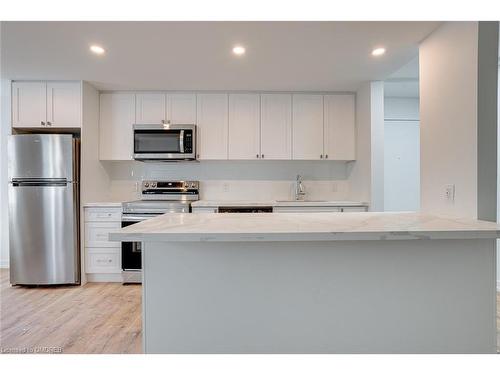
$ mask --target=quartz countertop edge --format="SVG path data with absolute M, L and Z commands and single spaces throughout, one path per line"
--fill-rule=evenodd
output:
M 291 200 L 260 200 L 262 201 L 254 200 L 199 200 L 191 203 L 191 207 L 208 207 L 212 208 L 229 206 L 246 207 L 266 207 L 264 206 L 281 207 L 290 206 L 294 207 L 299 206 L 303 207 L 308 206 L 337 207 L 335 206 L 344 207 L 357 207 L 368 206 L 369 204 L 365 202 L 353 201 L 321 200 L 305 200 L 304 201 L 298 200 L 297 201 Z
M 213 213 L 187 214 L 172 214 L 162 215 L 110 233 L 109 238 L 113 241 L 160 241 L 203 242 L 232 241 L 236 242 L 281 241 L 321 241 L 386 240 L 467 239 L 492 239 L 500 237 L 500 225 L 494 223 L 460 218 L 452 218 L 426 214 L 406 213 L 390 213 L 365 212 L 361 213 L 296 213 L 228 214 L 222 215 Z

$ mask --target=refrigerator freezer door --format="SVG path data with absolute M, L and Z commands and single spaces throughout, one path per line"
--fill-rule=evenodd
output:
M 10 278 L 11 284 L 32 285 L 57 284 L 79 284 L 79 253 L 76 212 L 77 212 L 75 196 L 78 186 L 72 183 L 51 185 L 47 184 L 35 185 L 31 183 L 10 183 L 9 188 Z
M 68 181 L 74 181 L 76 175 L 74 165 L 74 144 L 72 135 L 68 134 L 28 134 L 24 135 L 13 135 L 9 137 L 9 156 L 8 160 L 9 172 L 9 180 L 18 179 L 64 179 Z

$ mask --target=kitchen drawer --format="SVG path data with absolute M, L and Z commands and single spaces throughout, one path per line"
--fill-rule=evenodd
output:
M 361 206 L 357 207 L 341 207 L 340 210 L 342 212 L 365 212 L 367 211 L 367 207 L 365 206 Z
M 85 222 L 85 247 L 99 247 L 116 248 L 120 248 L 120 242 L 112 241 L 108 241 L 109 233 L 119 230 L 121 227 L 121 222 Z
M 340 212 L 340 208 L 332 206 L 315 206 L 317 207 L 309 206 L 276 206 L 273 208 L 273 212 L 282 213 L 306 213 L 329 212 Z
M 86 273 L 121 273 L 121 249 L 99 248 L 86 248 L 85 265 Z
M 105 207 L 101 208 L 98 207 L 94 208 L 85 208 L 85 222 L 121 222 L 121 215 L 122 211 L 121 208 L 113 208 Z

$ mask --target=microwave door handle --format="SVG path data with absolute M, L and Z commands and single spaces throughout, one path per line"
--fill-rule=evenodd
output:
M 184 153 L 184 130 L 180 130 L 179 145 L 180 153 Z

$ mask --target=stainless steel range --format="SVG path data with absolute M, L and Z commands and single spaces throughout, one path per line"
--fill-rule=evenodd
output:
M 123 212 L 122 217 L 122 228 L 166 213 L 187 213 L 191 212 L 190 202 L 195 201 L 199 199 L 199 181 L 168 181 L 144 180 L 141 184 L 141 200 L 123 203 L 122 208 Z M 122 242 L 122 269 L 123 283 L 140 283 L 142 280 L 141 242 Z

